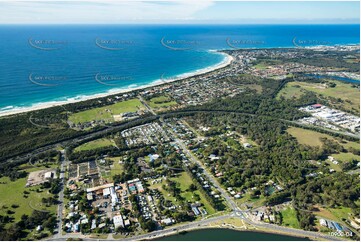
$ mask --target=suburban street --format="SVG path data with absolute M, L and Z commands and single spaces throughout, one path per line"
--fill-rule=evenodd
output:
M 54 238 L 60 238 L 62 234 L 62 225 L 64 200 L 64 196 L 65 180 L 65 169 L 67 161 L 66 152 L 66 150 L 61 150 L 61 158 L 60 163 L 61 161 L 60 168 L 60 177 L 62 185 L 62 188 L 58 195 L 59 195 L 58 201 L 59 201 L 58 207 L 57 210 L 57 218 L 58 222 L 57 231 L 58 231 L 54 236 Z

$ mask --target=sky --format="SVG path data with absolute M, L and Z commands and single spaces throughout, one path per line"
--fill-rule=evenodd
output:
M 339 24 L 360 22 L 360 1 L 306 1 L 302 2 L 290 1 L 273 2 L 269 1 L 222 1 L 200 0 L 154 1 L 143 1 L 135 0 L 129 1 L 101 0 L 73 1 L 41 0 L 35 1 L 25 0 L 21 1 L 11 0 L 0 0 L 0 24 L 323 24 L 334 23 Z

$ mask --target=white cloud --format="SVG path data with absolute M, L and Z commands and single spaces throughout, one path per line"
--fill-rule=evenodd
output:
M 212 1 L 206 1 L 175 1 L 171 2 L 135 1 L 85 1 L 75 1 L 70 2 L 54 1 L 50 2 L 42 1 L 3 2 L 0 2 L 0 23 L 116 23 L 148 21 L 163 22 L 167 22 L 167 20 L 186 20 L 193 19 L 198 11 L 206 9 L 213 4 Z

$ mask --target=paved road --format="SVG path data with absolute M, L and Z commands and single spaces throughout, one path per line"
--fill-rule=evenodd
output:
M 54 238 L 58 238 L 62 236 L 62 226 L 63 214 L 64 202 L 64 198 L 65 178 L 65 168 L 67 161 L 66 152 L 67 151 L 63 150 L 61 152 L 61 158 L 60 163 L 61 161 L 60 170 L 60 177 L 62 185 L 62 188 L 58 195 L 59 195 L 59 204 L 57 209 L 58 229 L 58 233 L 54 235 Z
M 219 221 L 228 218 L 232 217 L 232 214 L 227 214 L 229 215 L 225 215 L 207 219 L 195 222 L 189 223 L 183 225 L 175 226 L 171 228 L 158 231 L 155 231 L 144 235 L 134 236 L 123 240 L 141 240 L 148 239 L 156 237 L 160 237 L 168 235 L 172 233 L 176 233 L 181 231 L 193 229 L 197 228 L 203 225 L 206 225 L 210 223 Z

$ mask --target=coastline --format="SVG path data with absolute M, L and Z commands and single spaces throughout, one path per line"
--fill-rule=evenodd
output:
M 216 52 L 219 54 L 224 56 L 224 59 L 220 63 L 197 70 L 190 72 L 181 74 L 176 76 L 172 79 L 163 79 L 162 77 L 147 84 L 139 86 L 133 87 L 127 87 L 123 88 L 111 89 L 104 93 L 85 95 L 81 95 L 81 97 L 76 97 L 68 98 L 68 100 L 62 101 L 52 101 L 41 103 L 36 103 L 31 106 L 25 107 L 15 107 L 11 109 L 7 110 L 0 111 L 0 117 L 8 116 L 23 113 L 64 105 L 74 103 L 105 97 L 118 94 L 122 94 L 134 91 L 153 87 L 165 84 L 170 83 L 184 79 L 214 71 L 225 67 L 231 64 L 233 57 L 223 52 L 218 51 L 214 50 L 210 50 L 210 52 Z

